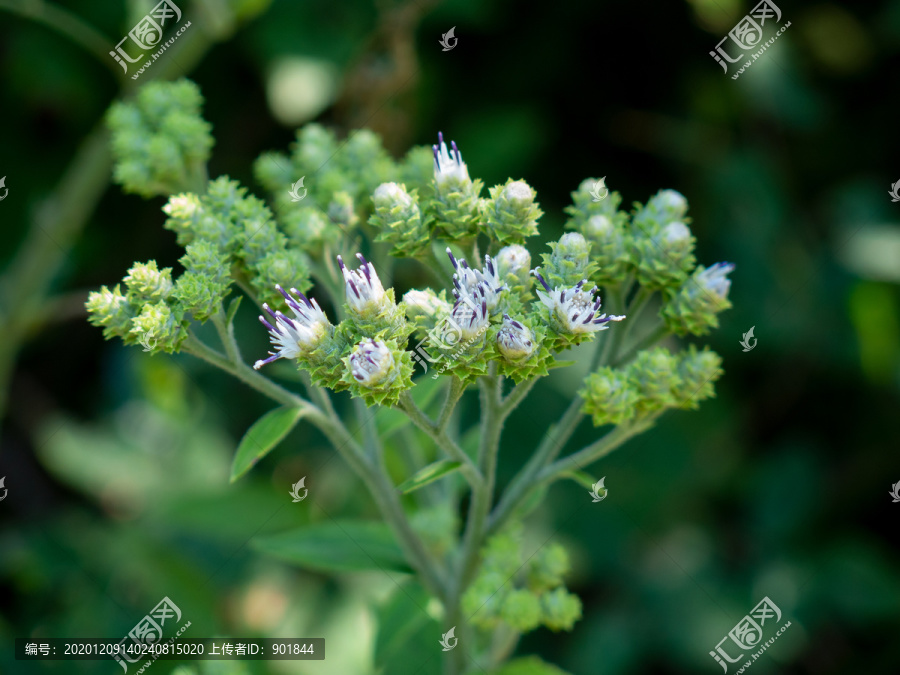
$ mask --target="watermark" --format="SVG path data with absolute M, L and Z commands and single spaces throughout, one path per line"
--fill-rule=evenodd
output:
M 468 297 L 463 296 L 460 307 L 466 308 L 453 316 L 446 317 L 437 323 L 415 347 L 412 355 L 416 362 L 422 365 L 424 374 L 428 369 L 427 363 L 435 363 L 446 360 L 442 368 L 431 377 L 435 379 L 446 371 L 461 356 L 480 340 L 489 327 L 488 325 L 478 330 L 474 336 L 467 340 L 463 341 L 463 330 L 454 317 L 462 322 L 470 322 L 476 315 L 478 309 Z M 439 354 L 435 357 L 428 353 L 422 345 L 426 343 L 440 350 L 445 351 L 456 350 L 449 354 Z
M 154 350 L 157 343 L 157 339 L 153 329 L 141 335 L 139 340 L 144 352 L 150 352 Z
M 451 50 L 455 47 L 458 41 L 454 34 L 455 26 L 447 32 L 443 34 L 441 39 L 439 42 L 443 48 L 444 52 Z M 452 44 L 450 42 L 452 39 Z
M 753 349 L 756 345 L 758 341 L 754 336 L 754 332 L 755 326 L 752 326 L 747 332 L 742 335 L 742 339 L 739 343 L 743 348 L 743 352 L 748 352 Z M 749 343 L 752 338 L 752 344 Z
M 0 501 L 4 500 L 6 498 L 8 491 L 9 490 L 5 488 L 5 480 L 6 476 L 2 476 L 4 477 L 0 477 L 0 488 L 4 489 L 3 490 L 3 494 L 0 497 Z M 900 485 L 900 483 L 897 484 Z
M 605 185 L 605 176 L 593 184 L 593 188 L 590 192 L 593 202 L 600 202 L 608 196 L 609 192 Z
M 772 38 L 767 41 L 763 41 L 763 27 L 768 19 L 770 23 L 777 23 L 781 21 L 781 10 L 770 0 L 762 0 L 729 31 L 728 35 L 717 44 L 715 50 L 708 53 L 722 66 L 724 73 L 728 73 L 728 63 L 737 63 L 742 59 L 747 51 L 762 46 L 757 53 L 752 54 L 752 60 L 747 61 L 731 78 L 736 80 L 767 48 L 773 44 L 775 39 L 791 25 L 790 21 L 783 25 Z M 743 52 L 732 58 L 721 45 L 730 38 Z
M 152 55 L 152 60 L 145 62 L 131 78 L 137 79 L 191 24 L 189 20 L 168 42 L 162 43 L 162 35 L 166 24 L 177 24 L 181 19 L 182 13 L 179 7 L 171 0 L 162 0 L 141 19 L 128 34 L 116 46 L 116 50 L 108 52 L 122 67 L 124 72 L 128 74 L 129 64 L 139 62 L 144 56 L 146 52 L 163 43 L 160 49 Z M 133 58 L 121 45 L 130 38 L 142 52 Z
M 134 664 L 140 661 L 145 654 L 154 651 L 150 648 L 162 639 L 166 620 L 174 618 L 170 623 L 176 623 L 181 620 L 181 610 L 168 597 L 164 597 L 118 644 L 120 648 L 113 657 L 122 667 L 126 674 L 128 670 L 128 663 Z M 189 620 L 168 642 L 172 644 L 176 638 L 180 636 L 191 624 Z M 136 673 L 142 673 L 157 659 L 155 658 L 146 662 Z
M 716 645 L 716 650 L 708 652 L 723 669 L 724 674 L 728 672 L 728 663 L 736 663 L 742 659 L 745 651 L 752 649 L 760 645 L 764 631 L 763 626 L 769 621 L 770 627 L 781 620 L 782 615 L 781 610 L 766 596 Z M 774 637 L 763 643 L 759 651 L 751 654 L 753 660 L 745 662 L 737 673 L 743 673 L 792 623 L 788 621 L 776 632 Z M 730 638 L 742 652 L 737 656 L 732 658 L 725 650 L 721 644 Z
M 6 197 L 8 193 L 8 188 L 6 188 L 5 184 L 6 176 L 5 176 L 1 178 L 0 179 L 0 186 L 3 190 L 2 196 L 0 196 L 0 201 L 1 201 L 6 198 Z M 900 184 L 900 181 L 898 181 L 898 184 Z
M 891 185 L 892 190 L 888 192 L 892 198 L 892 202 L 896 202 L 900 201 L 900 179 L 895 183 Z M 0 181 L 0 188 L 4 184 Z
M 455 625 L 450 630 L 443 634 L 441 640 L 439 641 L 443 648 L 442 652 L 443 651 L 449 651 L 456 647 L 459 639 L 454 636 L 455 630 Z M 452 645 L 450 642 L 452 639 Z
M 591 495 L 593 504 L 594 503 L 600 502 L 608 496 L 608 489 L 604 487 L 605 476 L 592 485 L 592 490 L 588 493 Z
M 303 181 L 304 183 L 305 175 L 303 177 L 293 184 L 290 191 L 287 193 L 290 195 L 293 202 L 298 202 L 302 200 L 307 194 L 307 190 L 304 186 Z M 301 196 L 298 192 L 298 188 L 304 188 Z
M 893 497 L 893 503 L 900 502 L 900 480 L 896 484 L 892 485 L 892 490 L 889 494 Z M 0 487 L 2 487 L 2 479 L 0 479 Z
M 301 501 L 307 497 L 308 491 L 305 487 L 305 480 L 306 476 L 304 476 L 296 483 L 292 485 L 292 489 L 289 494 L 293 497 L 292 502 L 296 503 Z M 301 488 L 303 488 L 303 492 L 302 497 L 299 493 Z

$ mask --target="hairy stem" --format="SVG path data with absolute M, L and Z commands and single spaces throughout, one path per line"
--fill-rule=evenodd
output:
M 452 375 L 450 388 L 448 392 L 436 426 L 440 433 L 444 433 L 457 404 L 467 388 L 461 379 Z
M 578 451 L 553 463 L 542 470 L 537 479 L 539 483 L 554 480 L 568 471 L 577 470 L 582 470 L 595 461 L 608 454 L 634 436 L 652 427 L 663 411 L 659 411 L 639 420 L 627 424 L 619 425 L 600 439 L 587 445 Z
M 477 466 L 473 462 L 469 456 L 433 422 L 417 406 L 408 391 L 400 395 L 399 406 L 416 426 L 430 436 L 438 446 L 442 449 L 453 459 L 462 464 L 461 470 L 473 490 L 483 483 L 483 477 Z

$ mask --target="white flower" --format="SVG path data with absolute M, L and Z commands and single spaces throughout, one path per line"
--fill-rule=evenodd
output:
M 358 344 L 349 359 L 352 377 L 364 387 L 373 388 L 389 383 L 396 377 L 394 356 L 391 351 L 383 341 L 370 339 Z
M 537 293 L 542 302 L 550 309 L 551 317 L 555 317 L 561 326 L 570 334 L 588 333 L 608 329 L 608 321 L 620 321 L 627 317 L 612 315 L 600 314 L 601 300 L 599 296 L 594 299 L 595 286 L 589 290 L 583 290 L 587 280 L 582 280 L 572 288 L 558 287 L 552 291 L 537 267 L 533 273 L 544 287 L 546 293 L 538 289 Z
M 378 311 L 383 307 L 385 300 L 385 292 L 374 268 L 361 254 L 357 253 L 357 257 L 363 264 L 356 270 L 348 270 L 345 265 L 340 255 L 336 256 L 344 278 L 347 302 L 352 311 L 358 314 L 362 314 L 372 311 Z
M 448 246 L 446 251 L 456 271 L 453 276 L 454 287 L 453 294 L 457 300 L 468 298 L 476 304 L 475 295 L 476 290 L 480 288 L 481 292 L 480 298 L 484 300 L 489 313 L 493 313 L 499 303 L 501 294 L 506 288 L 501 282 L 498 265 L 490 256 L 486 255 L 484 269 L 480 270 L 470 268 L 465 260 L 461 258 L 457 261 Z
M 456 182 L 469 182 L 470 180 L 467 168 L 455 143 L 451 142 L 453 155 L 449 152 L 445 143 L 441 132 L 439 132 L 439 145 L 433 145 L 435 172 L 435 181 L 440 184 L 449 179 L 455 179 Z
M 326 316 L 315 300 L 311 300 L 291 287 L 290 292 L 299 296 L 299 300 L 284 291 L 280 285 L 274 286 L 285 298 L 294 315 L 292 320 L 279 311 L 272 311 L 268 304 L 263 303 L 263 309 L 274 319 L 274 325 L 261 316 L 259 318 L 269 331 L 272 344 L 279 349 L 268 353 L 272 356 L 264 360 L 258 360 L 253 367 L 257 370 L 264 365 L 280 358 L 294 359 L 313 350 L 332 327 Z
M 729 292 L 731 284 L 731 280 L 726 276 L 735 269 L 734 264 L 722 262 L 713 265 L 696 275 L 696 280 L 701 287 L 714 293 L 722 299 L 726 298 Z
M 511 319 L 508 315 L 504 314 L 503 323 L 497 335 L 497 341 L 499 349 L 503 356 L 512 361 L 524 360 L 531 356 L 535 348 L 534 340 L 531 330 L 519 322 Z
M 471 340 L 479 337 L 489 327 L 489 312 L 484 295 L 484 285 L 478 285 L 471 296 L 467 296 L 457 300 L 451 312 L 450 321 L 459 331 L 462 340 Z

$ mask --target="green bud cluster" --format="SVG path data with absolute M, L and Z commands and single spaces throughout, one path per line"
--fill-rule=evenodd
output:
M 172 83 L 152 82 L 141 88 L 133 102 L 115 102 L 109 110 L 106 120 L 111 132 L 112 150 L 117 159 L 113 174 L 114 181 L 122 185 L 125 191 L 138 194 L 146 198 L 170 194 L 197 184 L 205 174 L 205 168 L 213 143 L 210 126 L 199 114 L 203 99 L 196 85 L 186 79 Z
M 591 257 L 599 269 L 590 279 L 601 286 L 613 286 L 622 282 L 632 267 L 630 252 L 630 236 L 626 228 L 629 218 L 628 214 L 617 209 L 622 200 L 618 192 L 612 192 L 600 202 L 596 201 L 592 193 L 593 186 L 601 181 L 590 178 L 583 181 L 572 195 L 574 204 L 564 209 L 570 216 L 565 228 L 579 231 L 591 245 Z
M 584 400 L 583 412 L 592 416 L 594 426 L 601 426 L 607 424 L 620 424 L 629 420 L 634 416 L 639 394 L 629 381 L 628 374 L 620 370 L 605 367 L 589 375 L 585 380 L 585 387 L 578 393 Z
M 563 235 L 558 242 L 550 242 L 551 253 L 541 254 L 545 264 L 541 268 L 551 287 L 562 286 L 572 287 L 584 279 L 593 279 L 598 269 L 598 264 L 590 258 L 592 244 L 579 232 L 571 232 Z
M 373 197 L 374 211 L 368 222 L 380 232 L 375 241 L 384 241 L 394 245 L 390 253 L 396 257 L 417 256 L 423 254 L 430 244 L 430 236 L 427 225 L 423 220 L 415 190 L 410 195 L 402 184 L 390 182 L 381 184 L 375 191 Z
M 568 556 L 563 546 L 554 543 L 540 548 L 523 566 L 522 537 L 522 525 L 518 523 L 489 539 L 482 552 L 482 565 L 476 578 L 463 595 L 462 610 L 470 617 L 473 624 L 485 630 L 492 630 L 502 622 L 522 633 L 531 631 L 543 624 L 552 630 L 570 630 L 581 615 L 581 604 L 579 599 L 564 588 L 562 579 L 570 570 Z
M 696 409 L 700 401 L 715 396 L 713 383 L 722 375 L 721 357 L 707 348 L 699 351 L 693 344 L 688 349 L 675 356 L 662 347 L 640 352 L 632 362 L 621 369 L 602 368 L 585 378 L 585 387 L 578 392 L 584 401 L 583 412 L 592 416 L 594 425 L 619 424 L 668 408 Z
M 544 214 L 535 201 L 535 191 L 523 180 L 514 181 L 510 178 L 505 185 L 490 188 L 490 198 L 480 204 L 488 235 L 492 240 L 505 244 L 522 244 L 526 238 L 538 234 L 537 220 Z
M 636 278 L 645 287 L 652 290 L 661 290 L 676 287 L 683 283 L 696 263 L 693 253 L 695 241 L 686 223 L 687 203 L 683 196 L 672 190 L 662 190 L 651 198 L 644 207 L 639 205 L 633 217 L 634 235 L 631 240 L 632 257 L 636 265 Z
M 91 292 L 86 303 L 89 321 L 94 325 L 103 327 L 105 338 L 120 337 L 126 345 L 143 344 L 148 351 L 174 353 L 188 336 L 184 305 L 177 299 L 170 268 L 158 269 L 156 262 L 152 260 L 146 263 L 135 263 L 123 280 L 127 291 L 123 294 L 118 284 L 111 292 L 105 285 L 99 291 Z
M 719 263 L 708 268 L 699 265 L 691 276 L 678 289 L 668 292 L 661 314 L 667 328 L 678 335 L 683 336 L 689 333 L 695 335 L 703 335 L 718 327 L 718 313 L 730 308 L 731 304 L 727 297 L 731 282 L 725 277 L 734 267 L 727 264 Z

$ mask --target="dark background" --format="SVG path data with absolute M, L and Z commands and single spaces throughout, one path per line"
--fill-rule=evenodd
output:
M 528 180 L 546 213 L 531 254 L 560 235 L 569 194 L 587 176 L 603 176 L 628 204 L 670 187 L 688 196 L 699 262 L 735 261 L 730 309 L 707 342 L 724 357 L 725 376 L 698 412 L 669 412 L 658 426 L 592 467 L 611 491 L 601 508 L 591 508 L 575 483 L 557 483 L 528 528 L 529 542 L 554 536 L 569 548 L 575 567 L 567 585 L 584 600 L 584 616 L 572 633 L 535 632 L 519 647 L 574 673 L 719 673 L 707 652 L 765 595 L 794 623 L 754 667 L 754 673 L 896 673 L 900 607 L 896 518 L 900 508 L 887 493 L 900 478 L 896 419 L 900 397 L 900 206 L 886 193 L 899 178 L 896 81 L 900 58 L 900 2 L 779 2 L 788 30 L 736 81 L 707 54 L 752 5 L 731 0 L 651 3 L 373 2 L 284 1 L 222 34 L 188 75 L 201 87 L 215 139 L 209 175 L 230 174 L 262 197 L 250 166 L 261 151 L 286 148 L 302 119 L 278 120 L 266 95 L 284 58 L 317 59 L 331 64 L 334 90 L 306 115 L 340 130 L 371 126 L 394 154 L 434 141 L 438 129 L 457 142 L 473 175 L 493 186 L 509 177 Z M 270 406 L 261 397 L 185 356 L 157 358 L 103 339 L 79 309 L 88 290 L 118 281 L 135 259 L 175 266 L 180 251 L 163 225 L 162 198 L 143 200 L 110 185 L 55 265 L 48 256 L 46 318 L 5 351 L 10 368 L 0 459 L 9 494 L 0 506 L 0 671 L 30 673 L 11 657 L 13 637 L 121 636 L 165 594 L 193 621 L 190 635 L 324 635 L 333 646 L 325 663 L 252 664 L 252 673 L 363 673 L 377 619 L 374 609 L 392 587 L 376 574 L 331 577 L 292 569 L 255 555 L 244 544 L 251 535 L 303 523 L 308 516 L 278 511 L 289 477 L 317 467 L 329 510 L 372 512 L 363 487 L 310 429 L 302 425 L 240 484 L 226 485 L 231 453 L 246 428 Z M 8 274 L 26 236 L 79 146 L 120 91 L 111 69 L 60 34 L 21 15 L 18 2 L 0 1 L 0 169 L 10 193 L 0 204 L 4 322 L 17 291 Z M 500 481 L 507 481 L 548 426 L 566 407 L 578 382 L 560 375 L 535 392 L 510 423 L 501 451 Z M 115 43 L 147 8 L 112 2 L 59 2 Z M 211 19 L 260 4 L 206 2 L 180 5 L 193 24 L 182 39 L 210 30 Z M 264 337 L 244 310 L 240 327 L 245 354 L 265 353 Z M 113 672 L 104 662 L 54 662 L 32 672 Z M 437 40 L 454 25 L 459 43 L 444 53 Z M 753 325 L 758 347 L 746 354 L 737 343 Z M 280 86 L 281 93 L 316 87 L 300 77 Z M 586 424 L 572 442 L 573 449 L 593 438 Z

